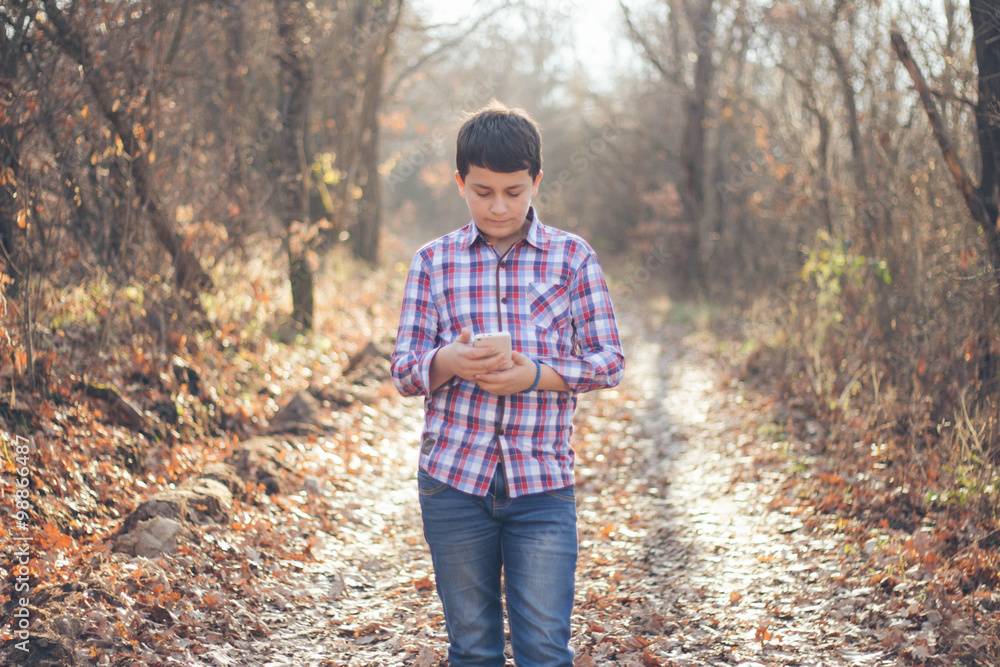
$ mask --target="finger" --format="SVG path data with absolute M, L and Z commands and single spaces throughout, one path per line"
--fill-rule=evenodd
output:
M 534 362 L 527 356 L 519 352 L 515 351 L 512 354 L 512 360 L 515 365 L 528 365 Z
M 464 343 L 469 344 L 472 340 L 472 332 L 470 328 L 466 327 L 461 330 L 461 332 L 458 341 Z
M 477 376 L 476 381 L 479 386 L 485 391 L 495 394 L 502 394 L 505 384 L 501 382 L 495 382 L 491 376 L 487 375 L 485 376 Z
M 514 368 L 504 354 L 498 353 L 496 359 L 492 360 L 493 370 L 498 375 L 506 372 Z
M 489 356 L 477 359 L 467 359 L 465 366 L 465 370 L 469 377 L 476 377 L 490 375 L 503 369 L 503 360 L 494 354 Z
M 474 361 L 485 361 L 497 355 L 497 351 L 493 347 L 475 348 L 475 347 L 466 352 L 467 358 Z
M 482 377 L 485 381 L 492 385 L 500 385 L 510 381 L 510 369 L 505 366 L 505 362 L 501 360 L 498 364 L 494 363 L 485 370 L 480 373 L 477 377 Z

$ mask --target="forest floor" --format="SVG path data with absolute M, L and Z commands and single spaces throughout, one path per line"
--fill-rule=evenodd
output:
M 828 500 L 850 486 L 824 463 L 818 425 L 797 414 L 804 438 L 788 434 L 789 407 L 742 381 L 742 340 L 694 322 L 678 323 L 664 301 L 620 306 L 628 363 L 622 386 L 581 397 L 576 433 L 580 553 L 573 642 L 579 667 L 721 665 L 985 665 L 982 652 L 998 633 L 974 614 L 932 605 L 930 548 L 917 529 L 908 540 L 873 532 Z M 8 632 L 0 659 L 12 665 L 171 665 L 348 667 L 406 665 L 429 667 L 446 664 L 446 638 L 427 548 L 422 539 L 415 478 L 421 414 L 419 401 L 398 398 L 386 377 L 384 350 L 370 354 L 369 388 L 324 408 L 320 430 L 304 435 L 263 436 L 282 454 L 274 467 L 281 491 L 268 494 L 263 485 L 248 485 L 225 522 L 206 523 L 179 537 L 176 552 L 161 558 L 131 557 L 95 543 L 71 557 L 47 557 L 47 578 L 31 590 L 32 658 L 26 662 L 9 630 L 12 601 L 4 606 Z M 223 459 L 233 448 L 231 441 L 185 455 L 192 463 Z M 49 545 L 56 552 L 71 539 L 52 527 Z M 829 487 L 828 498 L 814 499 L 818 489 Z M 975 604 L 997 603 L 992 592 Z

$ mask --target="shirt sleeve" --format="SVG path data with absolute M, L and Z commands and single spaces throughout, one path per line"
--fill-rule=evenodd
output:
M 570 357 L 544 357 L 537 360 L 551 367 L 563 377 L 573 393 L 581 393 L 615 386 L 621 381 L 624 370 L 624 355 L 608 289 L 596 255 L 590 253 L 570 285 L 570 313 L 575 338 L 574 355 Z
M 419 253 L 414 257 L 405 283 L 401 314 L 396 343 L 391 360 L 391 375 L 395 387 L 404 396 L 430 395 L 430 365 L 439 347 L 439 316 L 432 298 L 430 276 L 423 253 Z

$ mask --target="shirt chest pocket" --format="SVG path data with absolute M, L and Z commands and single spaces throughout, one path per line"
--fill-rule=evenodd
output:
M 547 330 L 560 329 L 565 326 L 569 318 L 570 313 L 568 289 L 566 285 L 555 283 L 529 283 L 527 287 L 527 299 L 529 306 L 531 324 L 535 326 Z

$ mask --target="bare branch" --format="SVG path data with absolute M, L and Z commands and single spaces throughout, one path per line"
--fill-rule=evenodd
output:
M 164 73 L 169 71 L 180 49 L 181 42 L 192 12 L 193 0 L 186 0 L 181 8 L 179 20 L 175 31 L 166 57 L 162 68 Z
M 995 222 L 991 217 L 983 200 L 958 156 L 946 127 L 924 77 L 913 57 L 902 35 L 897 31 L 892 31 L 891 36 L 892 46 L 898 58 L 910 74 L 931 126 L 933 133 L 942 152 L 949 170 L 977 225 L 989 235 L 991 230 L 995 230 Z M 998 258 L 994 255 L 993 259 L 995 266 Z
M 642 49 L 644 55 L 653 67 L 659 71 L 664 78 L 674 82 L 678 81 L 679 77 L 675 69 L 668 67 L 659 57 L 655 52 L 653 46 L 643 33 L 639 31 L 634 22 L 630 11 L 625 3 L 625 0 L 619 0 L 619 4 L 622 10 L 629 33 L 630 37 L 636 41 Z
M 457 47 L 485 22 L 497 14 L 507 6 L 502 4 L 497 6 L 480 16 L 460 34 L 439 44 L 436 48 L 418 58 L 415 62 L 406 68 L 386 87 L 386 97 L 391 97 L 405 80 L 417 72 L 433 59 Z
M 135 182 L 140 199 L 149 214 L 150 222 L 159 241 L 172 257 L 176 284 L 182 289 L 189 290 L 193 295 L 212 286 L 211 278 L 204 271 L 195 255 L 187 246 L 158 202 L 151 165 L 143 143 L 137 135 L 135 125 L 124 109 L 116 105 L 106 80 L 102 76 L 83 37 L 74 27 L 56 0 L 43 0 L 48 21 L 40 25 L 52 41 L 79 65 L 83 78 L 103 114 L 121 141 L 125 152 L 129 156 L 128 165 L 130 173 Z
M 978 105 L 976 101 L 972 99 L 954 92 L 948 92 L 937 89 L 931 89 L 931 93 L 940 100 L 955 101 L 969 106 L 975 109 Z

